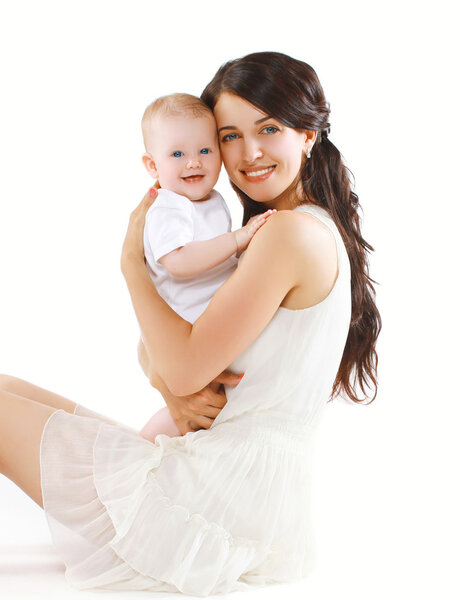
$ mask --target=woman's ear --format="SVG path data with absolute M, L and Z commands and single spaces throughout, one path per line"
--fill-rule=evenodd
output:
M 314 130 L 305 130 L 304 151 L 306 154 L 310 152 L 314 145 L 316 141 L 318 132 Z
M 158 171 L 157 171 L 155 163 L 152 157 L 149 153 L 145 153 L 142 157 L 142 161 L 145 167 L 148 172 L 153 178 L 158 179 Z

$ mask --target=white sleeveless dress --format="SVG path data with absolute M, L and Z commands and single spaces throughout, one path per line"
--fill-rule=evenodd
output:
M 258 338 L 228 368 L 246 375 L 236 387 L 226 386 L 227 403 L 209 429 L 171 438 L 160 434 L 154 444 L 140 437 L 136 431 L 78 405 L 74 415 L 58 409 L 50 417 L 44 429 L 41 444 L 41 480 L 45 512 L 54 544 L 66 565 L 66 579 L 74 589 L 141 590 L 182 593 L 199 596 L 251 589 L 272 582 L 291 582 L 304 578 L 315 566 L 314 536 L 310 520 L 310 470 L 315 428 L 329 398 L 347 338 L 351 312 L 350 267 L 345 247 L 335 224 L 323 208 L 303 204 L 293 210 L 309 212 L 330 228 L 336 240 L 339 274 L 329 295 L 319 304 L 299 311 L 280 307 Z

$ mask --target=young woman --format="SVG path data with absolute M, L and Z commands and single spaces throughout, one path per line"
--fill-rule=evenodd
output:
M 225 168 L 245 210 L 243 221 L 272 207 L 278 210 L 255 235 L 231 277 L 219 289 L 202 315 L 192 325 L 179 317 L 157 293 L 144 264 L 142 236 L 145 215 L 153 199 L 148 194 L 132 213 L 120 260 L 146 347 L 139 349 L 146 372 L 163 393 L 187 433 L 181 437 L 159 436 L 155 445 L 143 439 L 136 432 L 80 406 L 14 378 L 4 378 L 0 419 L 2 471 L 41 505 L 42 499 L 52 536 L 66 564 L 68 583 L 83 590 L 92 588 L 175 591 L 204 596 L 271 582 L 292 581 L 303 577 L 313 568 L 314 546 L 309 514 L 309 465 L 316 424 L 328 399 L 340 394 L 356 402 L 364 400 L 370 387 L 376 388 L 377 355 L 374 349 L 381 325 L 367 263 L 366 251 L 373 250 L 360 235 L 358 198 L 350 189 L 348 172 L 337 149 L 329 139 L 329 108 L 314 69 L 304 63 L 279 53 L 262 52 L 232 61 L 221 67 L 202 95 L 216 116 Z M 182 399 L 223 380 L 224 371 L 245 372 L 240 384 L 226 387 L 226 404 L 208 396 L 200 422 L 193 426 L 190 409 L 181 413 Z

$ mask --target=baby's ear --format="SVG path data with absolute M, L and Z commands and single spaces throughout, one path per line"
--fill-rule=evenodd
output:
M 142 157 L 142 161 L 145 167 L 148 172 L 153 178 L 158 179 L 158 171 L 157 171 L 155 163 L 152 157 L 149 153 L 145 153 Z

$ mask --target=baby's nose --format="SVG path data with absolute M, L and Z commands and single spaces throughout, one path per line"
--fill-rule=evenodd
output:
M 191 169 L 194 168 L 201 168 L 201 162 L 199 158 L 197 157 L 190 157 L 188 161 L 187 162 L 187 168 Z

